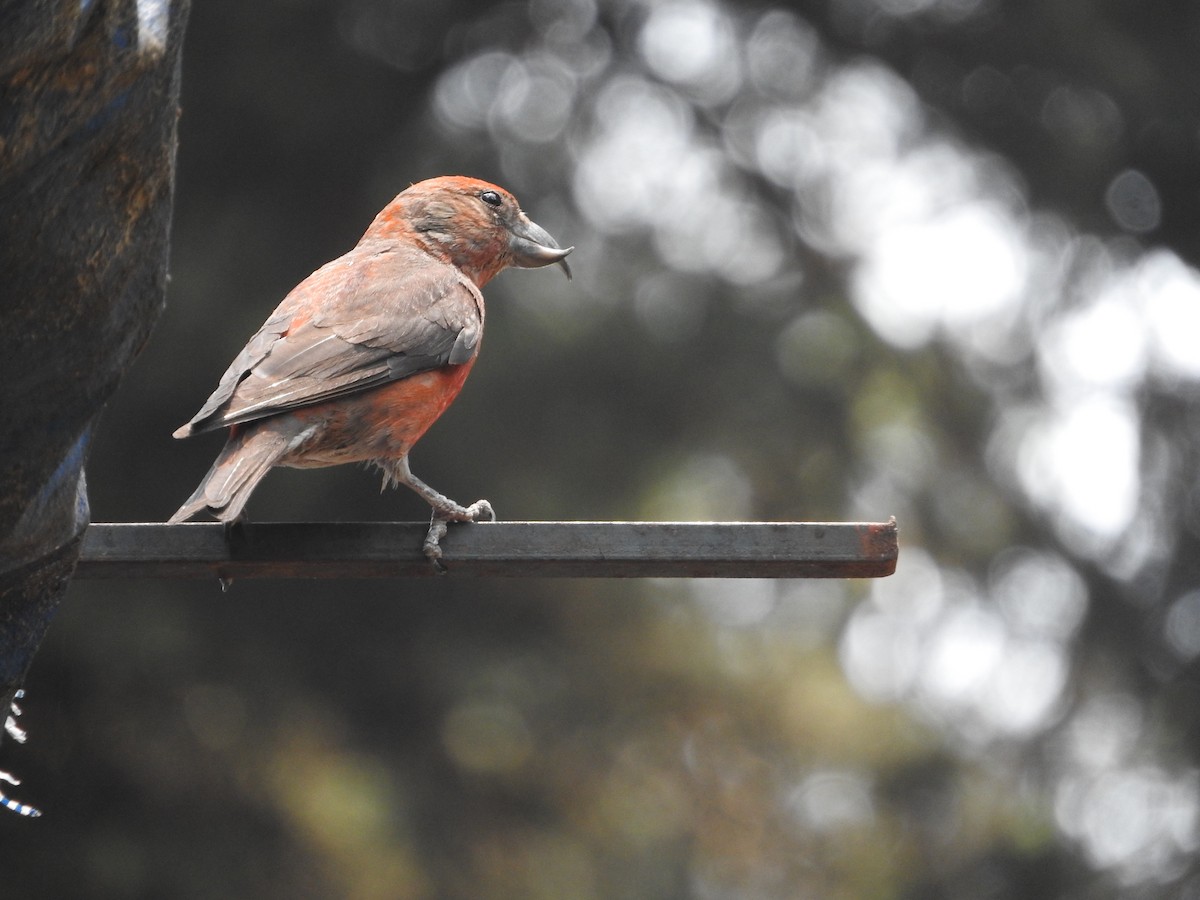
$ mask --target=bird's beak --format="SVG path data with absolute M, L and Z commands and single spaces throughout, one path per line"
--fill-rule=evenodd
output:
M 572 274 L 565 258 L 575 248 L 571 247 L 563 249 L 548 232 L 522 215 L 518 221 L 510 228 L 510 245 L 514 266 L 525 268 L 536 268 L 554 264 L 561 266 L 569 280 Z

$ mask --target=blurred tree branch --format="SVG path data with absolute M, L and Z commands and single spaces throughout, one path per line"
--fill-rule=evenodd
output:
M 1116 230 L 1097 182 L 1108 183 L 1127 167 L 1140 170 L 1150 179 L 1163 201 L 1162 221 L 1152 238 L 1170 246 L 1192 265 L 1200 261 L 1200 174 L 1190 162 L 1197 150 L 1199 74 L 1194 62 L 1194 46 L 1200 31 L 1200 11 L 1190 3 L 1155 4 L 1152 13 L 1146 8 L 1111 2 L 1081 4 L 1065 0 L 986 3 L 962 21 L 934 13 L 903 18 L 886 13 L 874 3 L 799 4 L 830 45 L 846 53 L 868 53 L 888 63 L 917 90 L 923 100 L 949 118 L 966 136 L 1005 155 L 1029 182 L 1033 196 L 1068 213 L 1082 228 L 1102 233 Z

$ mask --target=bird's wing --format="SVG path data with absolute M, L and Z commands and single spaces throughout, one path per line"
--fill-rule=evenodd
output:
M 338 397 L 450 364 L 463 364 L 474 357 L 483 331 L 483 306 L 481 292 L 457 268 L 434 260 L 419 249 L 393 243 L 385 246 L 364 244 L 321 268 L 293 289 L 229 367 L 212 396 L 177 436 L 185 436 L 263 417 Z

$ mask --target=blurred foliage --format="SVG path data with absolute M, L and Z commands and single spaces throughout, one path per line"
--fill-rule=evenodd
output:
M 488 287 L 488 341 L 466 391 L 412 455 L 416 473 L 459 500 L 485 496 L 509 519 L 900 519 L 902 567 L 887 581 L 276 583 L 77 583 L 27 683 L 25 749 L 4 748 L 26 775 L 23 797 L 48 812 L 36 825 L 3 817 L 5 886 L 13 895 L 57 897 L 1189 897 L 1200 889 L 1200 679 L 1198 330 L 1196 86 L 1200 15 L 1191 4 L 882 0 L 755 6 L 701 0 L 422 4 L 398 1 L 208 3 L 194 8 L 185 53 L 180 163 L 169 310 L 105 419 L 88 474 L 96 520 L 161 521 L 181 502 L 217 451 L 218 439 L 170 440 L 266 313 L 305 274 L 351 246 L 378 208 L 412 180 L 459 171 L 503 183 L 558 240 L 577 245 L 571 285 L 547 273 L 509 273 Z M 342 469 L 272 474 L 250 505 L 256 519 L 418 519 L 415 497 L 375 491 L 374 474 Z

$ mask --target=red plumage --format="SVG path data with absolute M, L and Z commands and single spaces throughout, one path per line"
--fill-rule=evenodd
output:
M 550 235 L 527 218 L 509 192 L 477 179 L 451 175 L 420 182 L 397 196 L 380 212 L 354 249 L 317 270 L 291 291 L 228 368 L 215 391 L 194 417 L 174 434 L 178 438 L 223 427 L 231 429 L 226 445 L 194 493 L 170 519 L 174 524 L 206 510 L 226 523 L 239 518 L 254 487 L 272 466 L 313 467 L 365 461 L 379 465 L 388 480 L 408 485 L 432 505 L 434 521 L 424 549 L 433 561 L 441 555 L 436 544 L 449 521 L 476 521 L 494 516 L 486 500 L 463 508 L 413 477 L 406 458 L 411 448 L 457 396 L 477 356 L 483 333 L 485 310 L 481 288 L 505 267 L 537 267 L 558 263 L 570 274 L 564 259 L 572 248 L 561 249 Z

